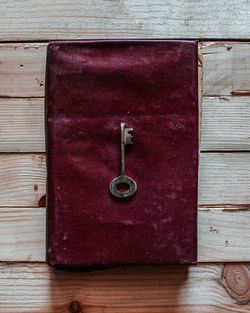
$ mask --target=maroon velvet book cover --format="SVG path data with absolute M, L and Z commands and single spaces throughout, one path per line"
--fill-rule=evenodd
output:
M 47 188 L 47 260 L 49 264 L 57 266 L 99 266 L 125 264 L 173 264 L 196 263 L 197 255 L 197 191 L 198 169 L 198 90 L 197 41 L 157 40 L 112 41 L 53 42 L 48 46 L 46 78 Z M 126 164 L 126 175 L 132 177 L 138 186 L 134 197 L 119 200 L 110 193 L 109 187 L 111 180 L 120 175 L 120 125 L 123 121 L 127 127 L 133 128 L 134 143 L 126 148 L 125 156 Z

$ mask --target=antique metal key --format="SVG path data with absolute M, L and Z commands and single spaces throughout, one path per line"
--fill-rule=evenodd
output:
M 118 198 L 128 198 L 132 196 L 136 193 L 137 187 L 137 185 L 135 181 L 131 178 L 125 175 L 125 146 L 131 144 L 133 144 L 133 128 L 125 128 L 125 123 L 122 122 L 120 125 L 121 135 L 121 175 L 113 179 L 110 184 L 110 191 L 112 195 Z M 120 185 L 125 185 L 129 188 L 124 191 L 121 191 L 118 189 Z

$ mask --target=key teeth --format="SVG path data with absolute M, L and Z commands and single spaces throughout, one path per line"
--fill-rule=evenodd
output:
M 130 142 L 133 143 L 134 138 L 132 134 L 131 133 L 129 140 L 130 138 Z
M 133 128 L 126 128 L 125 131 L 126 144 L 133 144 Z

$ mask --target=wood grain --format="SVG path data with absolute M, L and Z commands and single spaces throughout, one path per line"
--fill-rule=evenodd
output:
M 0 312 L 9 313 L 43 312 L 50 313 L 62 312 L 81 313 L 119 313 L 147 313 L 151 312 L 158 313 L 206 313 L 210 312 L 217 313 L 233 312 L 246 313 L 250 310 L 250 304 L 240 305 L 238 301 L 232 297 L 233 292 L 240 292 L 244 294 L 249 301 L 247 293 L 249 289 L 249 271 L 247 266 L 239 265 L 236 269 L 234 265 L 225 266 L 221 265 L 175 266 L 164 266 L 126 267 L 86 273 L 68 272 L 56 270 L 44 264 L 8 264 L 0 263 Z M 224 271 L 233 273 L 231 280 L 223 274 Z M 226 281 L 230 289 L 225 289 L 224 280 Z
M 1 79 L 0 90 L 0 97 L 44 97 L 45 69 L 46 49 L 47 44 L 43 44 L 39 43 L 35 44 L 23 43 L 17 43 L 13 44 L 0 44 L 0 75 Z
M 239 95 L 250 95 L 250 42 L 204 42 L 200 44 L 200 50 L 203 57 L 203 71 L 204 75 L 203 80 L 204 85 L 203 94 L 205 96 L 213 96 L 217 95 L 226 96 L 231 95 L 235 96 Z
M 0 152 L 45 152 L 45 141 L 44 118 L 44 100 L 39 98 L 0 98 Z
M 199 43 L 200 59 L 203 69 L 203 96 L 210 96 L 249 95 L 250 87 L 250 42 L 238 42 L 220 41 L 216 42 L 207 41 Z M 1 76 L 0 97 L 44 97 L 45 68 L 46 52 L 47 43 L 10 43 L 8 44 L 0 44 L 0 72 Z
M 199 208 L 198 213 L 198 262 L 243 262 L 250 261 L 250 253 L 249 249 L 250 231 L 249 227 L 250 219 L 249 211 L 245 208 L 234 207 L 236 208 Z M 0 261 L 45 262 L 45 228 L 46 212 L 45 208 L 0 208 Z
M 218 151 L 249 150 L 250 136 L 249 126 L 250 112 L 250 97 L 248 97 L 250 88 L 250 45 L 246 43 L 224 42 L 206 42 L 200 44 L 201 57 L 200 61 L 203 65 L 203 95 L 203 103 L 201 151 L 214 150 Z M 46 44 L 26 43 L 24 44 L 0 44 L 0 56 L 1 60 L 0 69 L 1 78 L 0 93 L 0 152 L 44 152 L 44 126 L 43 99 L 29 99 L 44 96 L 44 73 Z M 20 99 L 8 99 L 10 97 L 25 97 Z
M 204 153 L 200 155 L 199 178 L 199 183 L 198 187 L 199 197 L 199 204 L 201 205 L 222 206 L 236 204 L 249 205 L 250 201 L 249 186 L 250 188 L 250 170 L 249 166 L 250 158 L 250 153 Z
M 250 183 L 250 153 L 202 153 L 200 157 L 199 178 L 199 205 L 207 206 L 244 205 L 250 206 L 250 195 L 249 191 Z M 0 155 L 0 175 L 1 179 L 0 190 L 0 207 L 34 207 L 41 206 L 40 202 L 42 201 L 46 188 L 46 167 L 44 154 L 32 154 L 4 154 Z
M 2 154 L 0 157 L 0 175 L 1 179 L 0 190 L 0 206 L 11 206 L 15 207 L 24 206 L 38 206 L 41 199 L 45 193 L 46 175 L 45 154 Z
M 204 264 L 196 266 L 127 267 L 89 273 L 74 273 L 58 271 L 42 263 L 16 263 L 21 262 L 45 261 L 45 208 L 37 208 L 45 205 L 45 154 L 36 152 L 44 152 L 44 132 L 43 109 L 45 61 L 47 41 L 51 39 L 132 38 L 183 38 L 244 39 L 250 37 L 250 4 L 247 0 L 215 2 L 198 0 L 194 2 L 189 0 L 176 1 L 94 0 L 70 1 L 2 0 L 0 4 L 1 21 L 0 28 L 0 41 L 46 41 L 45 43 L 0 43 L 0 153 L 0 181 L 0 259 L 9 263 L 0 263 L 0 312 L 6 313 L 47 312 L 96 313 L 100 312 L 115 313 L 164 313 L 169 312 L 204 313 L 213 312 L 217 313 L 234 312 L 246 313 L 250 311 L 250 279 L 249 264 Z M 199 262 L 222 261 L 250 261 L 249 243 L 249 214 L 250 154 L 237 151 L 249 151 L 250 61 L 250 42 L 213 41 L 200 43 L 200 59 L 203 75 L 203 105 L 201 150 L 211 152 L 201 154 L 199 181 L 198 245 Z M 231 153 L 216 153 L 220 150 L 235 151 Z M 9 155 L 8 152 L 30 152 Z
M 250 150 L 250 97 L 227 97 L 205 97 L 203 100 L 203 107 L 201 137 L 201 151 L 229 151 Z M 11 98 L 0 98 L 0 152 L 45 152 L 44 114 L 44 99 L 28 98 L 17 99 Z
M 0 243 L 1 247 L 0 252 L 0 261 L 45 261 L 45 244 L 46 212 L 45 208 L 35 208 L 15 209 L 17 208 L 8 209 L 0 208 Z
M 145 0 L 138 1 L 132 0 L 114 1 L 110 0 L 104 1 L 99 0 L 91 1 L 84 0 L 67 2 L 66 0 L 38 2 L 34 0 L 23 1 L 19 0 L 2 0 L 0 4 L 1 26 L 0 25 L 1 40 L 11 41 L 69 39 L 112 38 L 226 38 L 250 38 L 250 23 L 249 19 L 250 7 L 248 1 L 244 0 L 220 2 L 198 0 L 194 2 L 186 0 L 177 2 L 173 0 L 169 1 L 158 0 L 153 2 Z
M 250 219 L 249 208 L 236 207 L 231 209 L 225 208 L 199 208 L 198 217 L 198 262 L 231 262 L 250 261 L 250 254 L 249 250 L 250 234 L 249 225 Z
M 250 151 L 250 97 L 246 96 L 242 97 L 228 96 L 222 96 L 220 97 L 204 97 L 202 105 L 202 118 L 201 151 Z

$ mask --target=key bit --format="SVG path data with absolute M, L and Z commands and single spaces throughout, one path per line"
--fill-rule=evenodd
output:
M 124 128 L 124 137 L 123 141 L 125 145 L 132 144 L 133 144 L 133 128 Z

